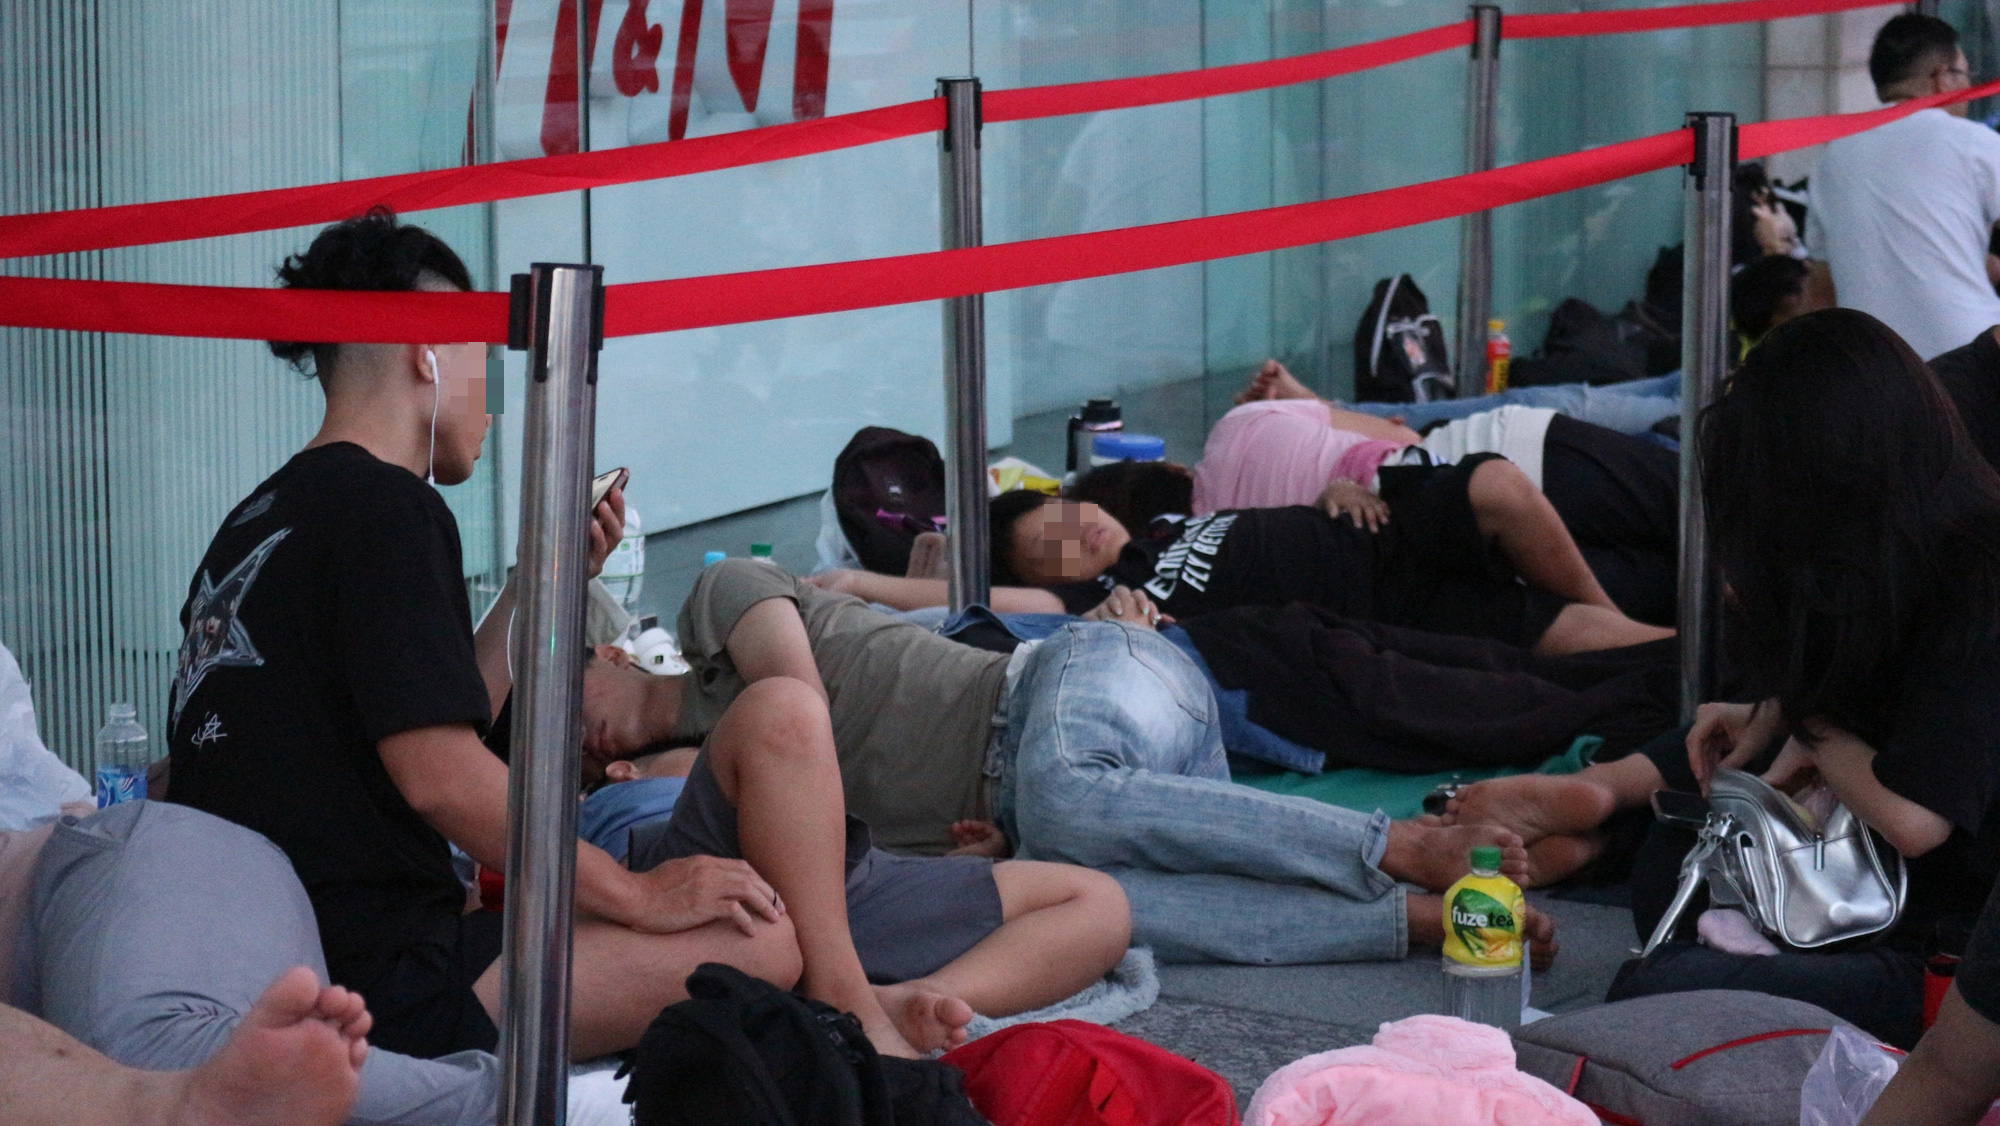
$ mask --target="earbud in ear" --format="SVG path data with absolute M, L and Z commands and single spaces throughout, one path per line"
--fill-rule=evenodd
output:
M 430 371 L 431 375 L 434 380 L 441 378 L 441 374 L 435 352 L 432 350 L 427 349 L 425 354 L 430 366 Z

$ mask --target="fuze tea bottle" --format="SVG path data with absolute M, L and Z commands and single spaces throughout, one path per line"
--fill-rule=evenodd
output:
M 1445 895 L 1443 956 L 1444 1014 L 1512 1031 L 1519 1027 L 1523 1003 L 1522 985 L 1524 897 L 1520 888 L 1500 873 L 1503 852 L 1496 846 L 1479 846 L 1471 850 L 1471 872 L 1451 886 Z

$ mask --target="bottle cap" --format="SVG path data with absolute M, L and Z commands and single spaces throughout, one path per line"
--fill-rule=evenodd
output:
M 1505 321 L 1501 319 L 1495 318 L 1488 321 L 1488 327 L 1490 332 L 1502 332 L 1505 328 Z
M 1127 460 L 1147 462 L 1165 460 L 1165 441 L 1158 436 L 1118 431 L 1098 434 L 1093 441 L 1093 456 L 1112 461 Z
M 1104 423 L 1121 421 L 1121 412 L 1118 403 L 1112 399 L 1089 399 L 1081 407 L 1080 418 L 1085 423 Z
M 1500 869 L 1503 858 L 1502 850 L 1495 845 L 1475 846 L 1471 851 L 1470 858 L 1471 867 L 1476 871 L 1487 871 L 1496 872 Z
M 109 719 L 113 721 L 124 720 L 131 720 L 136 718 L 136 706 L 132 703 L 113 703 L 109 705 L 108 714 Z
M 711 550 L 706 552 L 703 558 L 703 566 L 705 567 L 713 565 L 727 559 L 727 553 L 719 550 Z
M 773 551 L 773 544 L 758 542 L 751 544 L 750 554 L 753 559 L 768 559 L 772 557 Z

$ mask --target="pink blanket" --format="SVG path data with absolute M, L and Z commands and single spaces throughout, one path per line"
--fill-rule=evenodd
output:
M 1362 434 L 1331 428 L 1328 405 L 1318 400 L 1278 400 L 1249 403 L 1233 408 L 1213 427 L 1195 471 L 1193 505 L 1197 516 L 1219 510 L 1314 504 L 1332 476 L 1344 453 L 1366 441 Z
M 1512 1044 L 1505 1032 L 1449 1017 L 1425 1015 L 1382 1025 L 1372 1045 L 1347 1048 L 1301 1059 L 1275 1072 L 1258 1090 L 1245 1117 L 1245 1126 L 1597 1126 L 1600 1120 L 1581 1103 L 1539 1079 L 1516 1070 Z

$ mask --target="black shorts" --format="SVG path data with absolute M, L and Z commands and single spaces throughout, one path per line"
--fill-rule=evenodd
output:
M 850 933 L 866 975 L 875 984 L 890 984 L 925 977 L 955 960 L 1002 925 L 1004 917 L 991 860 L 977 857 L 902 857 L 873 848 L 866 824 L 850 815 L 847 819 L 847 901 Z M 715 779 L 705 753 L 697 760 L 670 819 L 633 827 L 628 865 L 642 872 L 669 860 L 696 855 L 741 859 L 736 813 Z
M 359 989 L 375 1019 L 368 1038 L 373 1047 L 429 1060 L 465 1050 L 496 1051 L 499 1030 L 473 992 L 472 985 L 501 955 L 504 916 L 498 913 L 481 911 L 437 919 L 424 939 L 405 948 L 371 984 Z
M 1468 496 L 1471 472 L 1497 454 L 1475 454 L 1456 464 L 1440 466 L 1384 466 L 1380 471 L 1380 494 L 1391 510 L 1375 587 L 1375 617 L 1383 622 L 1432 632 L 1494 639 L 1528 648 L 1536 644 L 1570 600 L 1524 584 L 1481 534 Z

